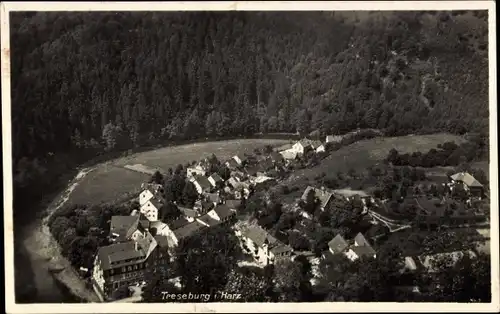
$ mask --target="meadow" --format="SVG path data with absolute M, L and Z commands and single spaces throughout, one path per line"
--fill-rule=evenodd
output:
M 139 153 L 113 160 L 99 165 L 84 177 L 71 193 L 68 200 L 68 204 L 97 204 L 103 202 L 111 202 L 121 197 L 127 193 L 139 192 L 141 183 L 149 179 L 149 175 L 125 168 L 126 165 L 142 164 L 148 167 L 159 168 L 166 172 L 170 168 L 174 169 L 179 164 L 185 164 L 188 162 L 196 161 L 209 156 L 213 153 L 221 160 L 225 160 L 236 154 L 252 153 L 255 148 L 261 148 L 267 145 L 278 146 L 289 142 L 289 140 L 281 139 L 244 139 L 238 140 L 197 143 L 163 148 Z
M 330 176 L 334 175 L 338 172 L 347 173 L 350 169 L 354 169 L 356 173 L 361 174 L 365 171 L 367 167 L 379 164 L 386 158 L 390 150 L 394 148 L 400 153 L 426 152 L 440 144 L 450 141 L 460 144 L 465 141 L 462 137 L 446 133 L 437 133 L 439 134 L 421 135 L 413 135 L 397 137 L 380 137 L 359 141 L 350 145 L 343 147 L 336 151 L 332 152 L 329 156 L 322 160 L 318 166 L 297 170 L 279 185 L 286 185 L 290 188 L 298 187 L 299 190 L 286 196 L 286 201 L 291 201 L 301 195 L 305 187 L 310 184 L 314 186 L 317 177 L 323 174 Z

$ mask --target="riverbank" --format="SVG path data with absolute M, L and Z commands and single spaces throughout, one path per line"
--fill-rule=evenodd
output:
M 53 277 L 57 282 L 67 288 L 69 293 L 84 302 L 100 302 L 92 289 L 87 287 L 85 281 L 80 278 L 67 259 L 62 256 L 60 248 L 57 242 L 50 232 L 48 225 L 48 221 L 55 211 L 66 203 L 71 193 L 85 175 L 94 169 L 92 168 L 87 168 L 80 171 L 60 197 L 53 202 L 46 210 L 46 216 L 42 218 L 38 218 L 26 228 L 28 232 L 23 239 L 23 243 L 32 266 L 36 265 L 38 271 L 34 271 L 34 281 L 37 292 L 37 299 L 44 299 L 49 298 L 50 289 L 60 289 L 55 282 L 52 284 L 48 277 Z M 50 270 L 56 268 L 61 271 L 54 273 Z

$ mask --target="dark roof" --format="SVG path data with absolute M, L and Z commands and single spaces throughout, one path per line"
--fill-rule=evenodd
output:
M 170 230 L 175 230 L 180 228 L 190 223 L 190 222 L 183 217 L 181 217 L 168 224 Z
M 160 235 L 156 235 L 154 238 L 158 244 L 159 247 L 162 248 L 167 248 L 168 246 L 168 237 Z
M 235 210 L 230 209 L 226 204 L 219 204 L 221 205 L 217 205 L 214 209 L 215 212 L 220 219 L 224 219 L 230 216 L 235 214 Z
M 140 259 L 145 257 L 145 252 L 141 250 L 135 250 L 135 244 L 132 240 L 127 242 L 113 244 L 106 246 L 99 247 L 97 254 L 99 260 L 100 260 L 102 270 L 107 270 L 118 267 L 120 267 L 123 265 L 111 265 L 112 262 L 124 261 L 131 258 L 136 258 Z
M 195 234 L 204 227 L 201 224 L 196 221 L 194 221 L 180 228 L 173 231 L 173 232 L 178 240 L 189 237 Z
M 300 144 L 305 148 L 310 146 L 312 145 L 312 141 L 310 139 L 304 138 L 305 139 L 301 139 L 301 140 L 297 142 Z
M 182 212 L 184 216 L 194 218 L 200 215 L 198 213 L 197 211 L 193 209 L 180 206 L 178 206 L 178 209 Z
M 372 256 L 377 253 L 375 251 L 371 246 L 354 246 L 350 248 L 353 252 L 355 252 L 359 257 L 368 256 Z
M 321 204 L 321 207 L 326 207 L 330 200 L 333 195 L 333 193 L 329 192 L 329 191 L 316 188 L 309 186 L 308 186 L 304 192 L 302 196 L 302 200 L 306 200 L 308 194 L 312 189 L 315 193 L 315 195 L 319 200 Z
M 163 199 L 160 198 L 156 196 L 152 198 L 148 201 L 159 210 L 163 205 Z
M 198 175 L 194 177 L 196 182 L 203 188 L 201 189 L 207 190 L 205 189 L 210 189 L 212 186 L 207 177 L 199 175 Z
M 218 203 L 220 201 L 220 197 L 218 193 L 206 193 L 204 194 L 206 198 L 209 202 Z
M 362 233 L 358 233 L 355 237 L 354 239 L 359 246 L 370 246 L 369 242 L 367 240 Z
M 317 140 L 313 140 L 315 141 L 311 141 L 311 146 L 315 149 L 316 149 L 322 145 L 323 145 L 321 141 Z
M 230 208 L 231 209 L 236 209 L 234 210 L 238 209 L 242 202 L 241 200 L 226 200 L 226 206 Z
M 115 233 L 119 235 L 119 237 L 128 238 L 137 230 L 139 222 L 139 216 L 112 216 L 110 224 L 110 233 Z
M 214 203 L 215 202 L 211 202 L 203 200 L 198 200 L 197 202 L 196 200 L 195 206 L 202 209 L 204 211 L 209 210 L 215 206 Z
M 216 173 L 213 173 L 210 177 L 216 182 L 221 182 L 225 181 Z
M 250 167 L 246 167 L 245 169 L 246 173 L 253 176 L 257 174 L 260 170 L 261 169 L 257 166 L 252 166 Z
M 344 251 L 348 246 L 348 244 L 343 237 L 339 234 L 338 233 L 328 244 L 329 248 L 334 252 L 336 253 L 340 253 Z
M 278 254 L 286 252 L 293 251 L 293 249 L 287 245 L 284 244 L 272 236 L 265 230 L 258 226 L 254 225 L 242 230 L 242 235 L 252 240 L 257 246 L 261 247 L 265 244 L 267 244 L 270 251 L 275 254 Z
M 239 164 L 232 158 L 230 159 L 226 162 L 226 164 L 229 168 L 234 169 L 239 167 Z
M 207 226 L 212 227 L 217 225 L 221 223 L 222 222 L 218 220 L 211 217 L 207 214 L 201 216 L 197 218 L 197 220 L 202 222 L 206 224 Z
M 282 161 L 284 159 L 282 155 L 279 153 L 275 151 L 273 151 L 272 153 L 271 151 L 270 157 L 272 160 L 276 162 L 277 161 Z

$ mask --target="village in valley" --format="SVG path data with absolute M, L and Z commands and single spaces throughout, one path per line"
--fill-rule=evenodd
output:
M 414 274 L 431 274 L 439 272 L 439 266 L 443 263 L 450 267 L 465 256 L 474 259 L 487 236 L 460 235 L 463 230 L 489 230 L 489 211 L 488 189 L 485 182 L 481 182 L 466 170 L 446 173 L 426 172 L 425 168 L 402 165 L 404 158 L 393 149 L 384 163 L 366 170 L 363 174 L 348 168 L 344 173 L 327 174 L 336 179 L 325 180 L 325 174 L 318 175 L 316 182 L 309 182 L 301 188 L 288 188 L 290 178 L 297 169 L 315 168 L 332 151 L 353 141 L 346 136 L 328 136 L 315 140 L 304 138 L 284 146 L 256 149 L 254 154 L 236 155 L 229 159 L 220 161 L 213 155 L 177 168 L 154 172 L 150 181 L 142 184 L 141 191 L 129 205 L 130 213 L 110 217 L 106 244 L 97 248 L 91 269 L 82 267 L 83 273 L 89 273 L 93 289 L 102 301 L 110 301 L 118 299 L 141 300 L 141 294 L 151 282 L 152 274 L 162 273 L 174 289 L 182 291 L 182 281 L 180 277 L 168 278 L 169 268 L 178 257 L 189 252 L 179 252 L 182 243 L 209 230 L 221 230 L 232 233 L 238 240 L 237 267 L 266 268 L 288 261 L 301 261 L 309 266 L 307 279 L 312 291 L 332 288 L 327 274 L 346 261 L 353 265 L 360 261 L 387 259 L 388 253 L 384 245 L 389 242 L 399 250 L 390 257 L 397 259 L 391 265 L 398 268 L 398 289 L 410 295 L 417 295 L 427 288 L 416 282 Z M 448 142 L 443 149 L 453 151 L 458 145 Z M 439 237 L 447 238 L 446 233 L 453 239 L 443 245 Z M 411 230 L 424 230 L 421 237 Z M 352 138 L 362 131 L 350 133 Z M 173 185 L 183 186 L 179 192 Z

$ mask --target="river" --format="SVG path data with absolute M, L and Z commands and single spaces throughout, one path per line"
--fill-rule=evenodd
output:
M 51 214 L 65 203 L 68 199 L 70 194 L 80 181 L 91 169 L 82 169 L 64 192 L 45 209 L 48 215 L 43 215 L 43 212 L 38 212 L 25 222 L 16 235 L 15 251 L 16 277 L 19 281 L 16 285 L 16 295 L 16 301 L 20 303 L 69 303 L 80 302 L 80 297 L 88 300 L 99 301 L 93 292 L 86 288 L 84 283 L 72 272 L 70 264 L 61 254 L 59 247 L 49 231 L 47 222 Z M 57 276 L 71 286 L 72 291 L 56 279 L 49 269 L 51 265 L 58 265 L 66 268 Z

